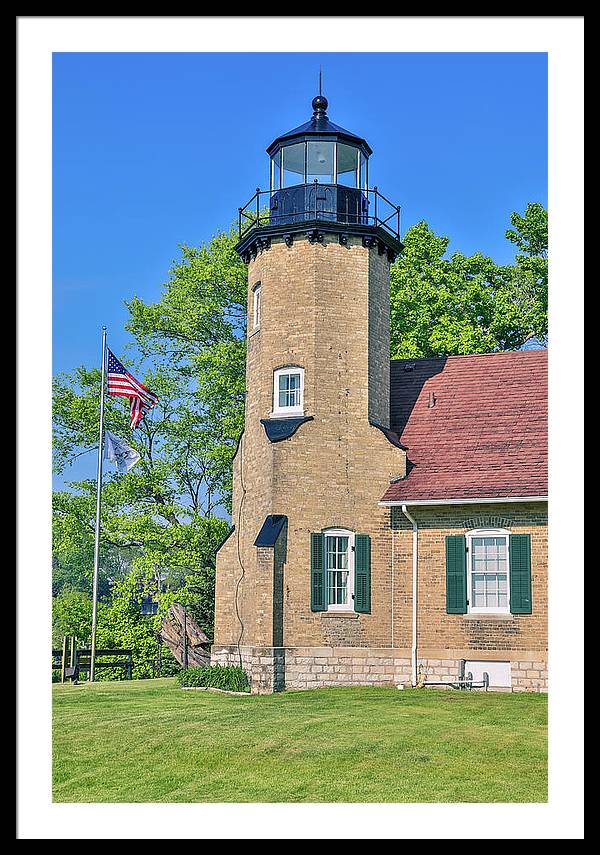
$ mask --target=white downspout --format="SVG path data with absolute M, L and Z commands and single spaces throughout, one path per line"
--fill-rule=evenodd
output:
M 412 525 L 412 538 L 413 542 L 412 547 L 412 635 L 411 658 L 411 683 L 414 688 L 417 684 L 417 610 L 418 556 L 418 530 L 417 523 L 407 510 L 407 506 L 403 503 L 402 508 L 402 512 Z

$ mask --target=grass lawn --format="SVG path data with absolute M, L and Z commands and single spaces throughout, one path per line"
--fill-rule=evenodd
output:
M 541 802 L 547 800 L 547 696 L 530 694 L 469 693 L 446 690 L 398 690 L 394 688 L 340 688 L 244 697 L 180 689 L 174 679 L 53 686 L 53 796 L 55 802 Z

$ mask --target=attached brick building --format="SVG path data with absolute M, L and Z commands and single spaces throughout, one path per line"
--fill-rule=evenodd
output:
M 326 98 L 317 97 L 311 120 L 270 145 L 271 189 L 241 210 L 239 252 L 248 264 L 248 344 L 245 428 L 234 463 L 233 529 L 217 555 L 215 634 L 211 661 L 245 665 L 256 693 L 317 686 L 407 684 L 457 680 L 470 672 L 477 681 L 487 672 L 491 689 L 546 690 L 547 647 L 546 352 L 539 350 L 413 360 L 389 360 L 389 265 L 401 250 L 398 209 L 367 183 L 370 148 L 365 140 L 329 122 Z

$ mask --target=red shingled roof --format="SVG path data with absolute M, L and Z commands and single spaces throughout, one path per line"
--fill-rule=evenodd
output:
M 390 485 L 381 501 L 395 501 L 547 496 L 547 350 L 528 350 L 476 355 L 391 361 L 391 424 L 407 451 L 407 477 Z

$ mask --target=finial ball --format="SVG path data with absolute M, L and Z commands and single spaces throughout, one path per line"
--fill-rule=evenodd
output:
M 312 107 L 315 112 L 325 112 L 328 106 L 328 102 L 324 95 L 319 95 L 312 99 Z

